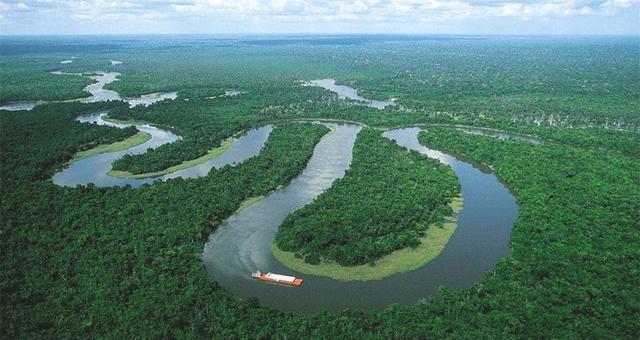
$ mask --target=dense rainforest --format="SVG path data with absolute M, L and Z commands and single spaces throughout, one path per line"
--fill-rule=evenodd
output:
M 264 194 L 287 182 L 304 167 L 317 141 L 330 130 L 323 126 L 312 124 L 287 124 L 273 130 L 261 154 L 236 167 L 227 166 L 195 181 L 174 180 L 134 189 L 129 187 L 100 189 L 90 185 L 80 189 L 60 188 L 45 180 L 23 178 L 23 168 L 30 169 L 37 160 L 21 164 L 19 159 L 2 157 L 3 168 L 14 169 L 8 176 L 15 180 L 2 182 L 2 244 L 5 250 L 0 256 L 3 266 L 1 285 L 3 336 L 63 337 L 90 333 L 124 337 L 135 334 L 130 322 L 140 323 L 140 336 L 169 335 L 172 329 L 186 321 L 173 303 L 164 303 L 173 299 L 178 291 L 185 306 L 196 303 L 200 294 L 215 299 L 219 295 L 233 305 L 250 307 L 248 303 L 224 295 L 207 277 L 198 254 L 211 229 L 237 208 L 244 199 Z M 56 138 L 66 134 L 63 130 L 40 128 L 49 132 L 46 144 L 19 137 L 26 126 L 16 125 L 23 128 L 9 131 L 14 143 L 3 144 L 3 150 L 29 152 L 42 147 L 54 152 L 57 148 Z M 66 160 L 60 153 L 42 172 L 49 173 Z M 228 307 L 223 303 L 211 316 L 222 313 Z M 55 118 L 60 121 L 69 120 L 68 115 L 58 114 Z M 41 312 L 31 313 L 32 306 L 38 306 Z M 112 329 L 113 324 L 120 324 L 121 330 Z M 86 125 L 79 125 L 84 129 L 92 129 Z
M 165 101 L 152 106 L 147 109 L 139 107 L 110 112 L 110 118 L 125 120 L 133 119 L 143 121 L 151 121 L 156 125 L 178 131 L 183 141 L 167 144 L 138 155 L 127 155 L 113 163 L 113 169 L 138 174 L 160 171 L 188 160 L 194 159 L 204 155 L 211 149 L 220 146 L 220 142 L 228 137 L 252 127 L 260 125 L 265 120 L 252 113 L 250 108 L 245 108 L 241 100 L 221 98 L 210 105 L 205 105 L 201 102 L 192 103 L 186 102 Z
M 76 153 L 81 151 L 90 149 L 101 144 L 109 144 L 129 137 L 139 132 L 133 127 L 118 129 L 91 124 L 82 124 L 73 120 L 77 115 L 105 110 L 122 108 L 122 105 L 111 103 L 99 103 L 89 104 L 68 103 L 64 104 L 50 104 L 39 106 L 28 113 L 22 112 L 1 112 L 0 117 L 0 124 L 2 131 L 0 137 L 2 160 L 0 164 L 0 182 L 5 189 L 21 183 L 38 180 L 46 180 L 50 178 L 54 170 L 60 167 Z
M 129 97 L 160 91 L 178 91 L 178 99 L 130 109 L 124 103 L 65 103 L 40 105 L 30 111 L 0 112 L 0 338 L 52 338 L 271 337 L 432 338 L 638 338 L 640 334 L 640 223 L 640 101 L 639 38 L 504 37 L 394 40 L 386 37 L 365 44 L 337 38 L 329 45 L 244 41 L 240 38 L 188 37 L 149 38 L 131 36 L 95 40 L 79 37 L 52 38 L 30 41 L 26 38 L 4 39 L 0 45 L 0 103 L 33 100 L 60 100 L 88 96 L 81 89 L 91 81 L 85 77 L 52 75 L 48 72 L 120 71 L 121 77 L 107 87 Z M 535 135 L 545 140 L 543 146 L 466 134 L 449 128 L 432 126 L 420 136 L 421 143 L 487 166 L 503 179 L 517 198 L 520 211 L 512 232 L 510 254 L 473 286 L 460 289 L 442 288 L 440 296 L 369 312 L 349 310 L 302 315 L 260 306 L 258 299 L 236 297 L 208 276 L 202 261 L 203 246 L 210 233 L 248 198 L 264 195 L 294 178 L 304 167 L 315 146 L 328 129 L 320 125 L 286 123 L 301 118 L 327 118 L 351 120 L 378 127 L 436 124 L 485 126 Z M 74 122 L 76 115 L 107 110 L 112 118 L 141 120 L 174 130 L 184 139 L 122 162 L 123 169 L 145 172 L 197 157 L 234 133 L 268 123 L 277 124 L 260 154 L 240 164 L 211 171 L 208 176 L 187 180 L 175 179 L 134 188 L 56 187 L 49 178 L 79 151 L 121 140 L 136 133 L 135 129 L 118 129 Z M 304 80 L 331 78 L 358 89 L 360 95 L 374 99 L 398 98 L 398 106 L 381 110 L 351 104 L 320 88 L 300 86 Z M 244 91 L 237 97 L 219 96 L 228 90 Z M 59 64 L 74 55 L 73 63 Z M 124 61 L 111 66 L 110 59 Z
M 93 82 L 88 78 L 71 75 L 56 75 L 49 73 L 58 70 L 62 67 L 52 63 L 50 57 L 35 56 L 30 58 L 26 64 L 22 54 L 20 59 L 8 58 L 3 57 L 0 61 L 0 79 L 2 79 L 2 86 L 0 86 L 0 104 L 18 101 L 34 101 L 43 100 L 47 101 L 62 100 L 85 97 L 89 95 L 87 92 L 83 91 L 83 87 Z
M 331 187 L 310 204 L 288 216 L 278 230 L 275 242 L 280 249 L 295 253 L 309 264 L 318 264 L 322 261 L 334 261 L 345 266 L 373 263 L 377 259 L 398 249 L 417 246 L 430 223 L 443 223 L 444 218 L 454 213 L 448 204 L 459 192 L 459 185 L 451 168 L 416 152 L 409 152 L 381 135 L 380 131 L 365 128 L 358 135 L 353 151 L 353 162 L 344 177 L 335 181 Z
M 524 304 L 516 308 L 531 316 L 525 325 L 528 334 L 533 334 L 534 329 L 545 324 L 560 327 L 559 322 L 570 319 L 572 324 L 567 331 L 581 331 L 581 336 L 603 337 L 614 333 L 633 337 L 639 335 L 640 292 L 637 288 L 640 283 L 640 251 L 636 245 L 640 242 L 640 162 L 636 159 L 610 152 L 594 151 L 563 145 L 532 146 L 525 143 L 465 135 L 450 129 L 430 129 L 428 133 L 423 132 L 418 139 L 426 145 L 468 157 L 491 166 L 514 190 L 519 201 L 521 210 L 512 235 L 512 255 L 496 270 L 509 278 L 492 278 L 479 285 L 466 303 L 478 305 L 480 313 L 485 313 L 497 306 L 501 309 L 519 303 Z M 481 302 L 487 296 L 499 304 L 488 305 Z M 508 303 L 507 296 L 500 293 L 504 288 L 514 300 Z M 507 282 L 513 282 L 515 286 L 506 287 Z M 590 323 L 590 327 L 578 325 Z M 564 313 L 565 318 L 556 318 Z

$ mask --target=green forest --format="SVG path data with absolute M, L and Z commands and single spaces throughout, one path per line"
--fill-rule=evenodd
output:
M 280 249 L 294 253 L 308 263 L 318 265 L 321 261 L 334 261 L 344 266 L 350 266 L 368 263 L 375 265 L 375 260 L 396 250 L 408 247 L 416 247 L 430 224 L 443 222 L 444 218 L 453 214 L 449 204 L 452 198 L 458 195 L 459 185 L 450 167 L 414 152 L 410 152 L 381 136 L 381 132 L 371 129 L 364 129 L 358 135 L 353 151 L 353 162 L 344 177 L 335 181 L 333 185 L 313 202 L 288 216 L 280 227 L 274 241 Z
M 277 39 L 257 43 L 247 38 L 114 36 L 97 39 L 85 37 L 10 38 L 0 44 L 0 105 L 25 101 L 57 101 L 90 96 L 83 88 L 92 82 L 88 77 L 55 75 L 49 72 L 120 72 L 119 80 L 106 86 L 126 98 L 161 91 L 178 91 L 178 98 L 132 108 L 120 100 L 87 104 L 75 102 L 44 103 L 31 110 L 0 112 L 0 338 L 365 338 L 593 338 L 636 339 L 640 337 L 640 109 L 640 37 L 452 37 L 444 39 L 385 37 L 364 43 L 349 37 L 337 37 L 329 43 L 282 43 Z M 366 311 L 355 309 L 304 314 L 263 306 L 258 298 L 234 295 L 208 274 L 201 255 L 209 236 L 249 198 L 267 195 L 288 184 L 305 169 L 318 144 L 331 130 L 321 124 L 300 123 L 300 119 L 322 119 L 354 121 L 365 126 L 357 138 L 350 170 L 309 205 L 288 216 L 277 235 L 277 246 L 297 253 L 308 262 L 373 265 L 392 250 L 414 246 L 428 224 L 441 222 L 452 213 L 448 205 L 461 189 L 450 167 L 402 148 L 381 136 L 379 128 L 421 126 L 429 129 L 418 136 L 421 144 L 464 159 L 501 179 L 516 199 L 519 211 L 512 230 L 507 255 L 470 287 L 442 287 L 437 295 Z M 113 119 L 142 121 L 175 132 L 182 140 L 113 162 L 113 169 L 137 173 L 160 171 L 205 154 L 231 135 L 270 123 L 275 127 L 259 154 L 238 164 L 224 166 L 198 178 L 165 180 L 134 187 L 56 186 L 51 179 L 79 152 L 123 140 L 138 133 L 135 127 L 120 129 L 74 121 L 81 114 L 105 112 Z M 380 110 L 340 99 L 336 94 L 318 87 L 302 86 L 305 81 L 327 78 L 357 89 L 359 95 L 373 99 L 397 98 L 398 105 Z M 540 145 L 467 134 L 452 128 L 459 125 L 485 127 L 533 135 L 545 141 Z M 234 89 L 243 93 L 237 96 L 219 96 Z M 73 63 L 59 64 L 74 55 Z
M 27 114 L 23 112 L 1 112 L 0 117 L 0 122 L 3 132 L 0 136 L 2 159 L 0 163 L 0 181 L 4 192 L 10 188 L 20 184 L 47 180 L 53 175 L 54 171 L 60 168 L 78 152 L 90 149 L 98 145 L 113 143 L 134 135 L 138 132 L 134 127 L 119 129 L 90 124 L 83 124 L 73 121 L 75 117 L 81 114 L 97 112 L 112 108 L 118 108 L 122 106 L 114 103 L 101 103 L 89 104 L 68 103 L 64 104 L 50 104 L 39 106 Z
M 188 160 L 194 159 L 206 154 L 209 150 L 220 146 L 221 141 L 238 132 L 258 125 L 264 121 L 255 115 L 245 114 L 238 114 L 244 110 L 251 112 L 232 102 L 225 102 L 210 106 L 199 103 L 194 104 L 166 101 L 152 106 L 148 109 L 140 108 L 134 108 L 111 112 L 110 118 L 125 120 L 151 121 L 158 126 L 178 131 L 183 138 L 180 142 L 166 144 L 138 155 L 127 155 L 113 163 L 113 169 L 138 174 L 160 171 Z M 188 115 L 183 114 L 188 111 Z

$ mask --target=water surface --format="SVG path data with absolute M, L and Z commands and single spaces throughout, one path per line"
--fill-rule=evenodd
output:
M 157 102 L 169 99 L 173 100 L 177 98 L 177 92 L 161 92 L 143 95 L 135 98 L 123 98 L 115 91 L 106 89 L 103 87 L 118 80 L 120 73 L 116 72 L 95 72 L 90 75 L 86 75 L 81 73 L 71 73 L 60 71 L 54 71 L 50 74 L 59 75 L 67 75 L 86 76 L 95 81 L 94 83 L 90 84 L 83 88 L 84 91 L 90 93 L 91 96 L 83 98 L 69 99 L 73 101 L 76 100 L 85 103 L 90 103 L 115 100 L 118 101 L 126 101 L 130 107 L 141 106 L 148 106 Z M 45 101 L 34 101 L 32 102 L 20 102 L 10 103 L 0 106 L 0 110 L 16 111 L 21 110 L 30 110 L 39 105 L 46 103 Z M 62 102 L 60 101 L 52 101 L 55 102 Z
M 108 90 L 103 87 L 118 80 L 120 73 L 116 72 L 97 72 L 97 75 L 89 76 L 92 79 L 96 81 L 96 82 L 85 87 L 84 91 L 88 92 L 92 95 L 86 98 L 82 98 L 80 102 L 88 103 L 115 100 L 123 100 L 129 103 L 129 107 L 142 106 L 147 106 L 166 99 L 173 100 L 177 98 L 177 92 L 162 92 L 149 94 L 134 98 L 122 98 L 116 91 Z
M 32 102 L 15 102 L 2 105 L 0 105 L 0 110 L 12 111 L 31 110 L 38 105 L 39 105 L 45 102 L 42 101 L 36 101 Z
M 337 85 L 335 79 L 321 79 L 319 80 L 313 80 L 309 82 L 312 84 L 321 87 L 334 92 L 338 94 L 339 98 L 343 99 L 347 98 L 358 102 L 369 107 L 379 109 L 383 109 L 388 106 L 392 106 L 396 105 L 394 101 L 390 100 L 381 101 L 368 99 L 358 95 L 358 90 L 344 85 Z
M 165 100 L 165 99 L 174 100 L 177 98 L 177 92 L 176 91 L 172 92 L 163 92 L 150 94 L 141 96 L 137 98 L 128 99 L 127 101 L 130 107 L 141 106 L 148 106 L 154 103 Z
M 89 97 L 80 99 L 81 102 L 85 103 L 89 103 L 113 100 L 121 100 L 120 96 L 117 92 L 110 90 L 104 89 L 105 85 L 112 83 L 118 80 L 120 73 L 116 72 L 97 72 L 96 74 L 88 77 L 96 82 L 88 85 L 84 88 L 84 91 L 88 92 L 92 95 Z
M 530 136 L 526 135 L 503 131 L 491 129 L 475 127 L 460 127 L 456 130 L 470 134 L 478 135 L 487 136 L 500 139 L 512 139 L 526 142 L 538 145 L 543 144 L 542 140 L 534 136 Z

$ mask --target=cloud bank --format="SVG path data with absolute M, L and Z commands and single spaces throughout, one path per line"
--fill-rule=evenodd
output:
M 365 32 L 388 33 L 477 33 L 500 34 L 534 33 L 536 29 L 542 33 L 579 33 L 581 29 L 585 34 L 610 33 L 640 34 L 637 22 L 640 21 L 640 0 L 559 0 L 531 1 L 471 0 L 463 1 L 423 0 L 175 0 L 143 0 L 114 1 L 98 0 L 76 1 L 48 0 L 22 1 L 2 0 L 0 4 L 0 34 L 53 33 L 220 33 L 275 32 L 360 33 Z M 545 27 L 545 23 L 557 27 Z

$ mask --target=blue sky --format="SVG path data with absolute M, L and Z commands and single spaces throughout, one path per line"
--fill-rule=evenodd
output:
M 640 0 L 545 0 L 541 1 L 465 0 L 456 1 L 424 0 L 176 0 L 73 1 L 53 0 L 0 0 L 0 34 L 89 34 L 198 33 L 221 34 L 250 33 L 397 33 L 432 34 L 640 34 Z

